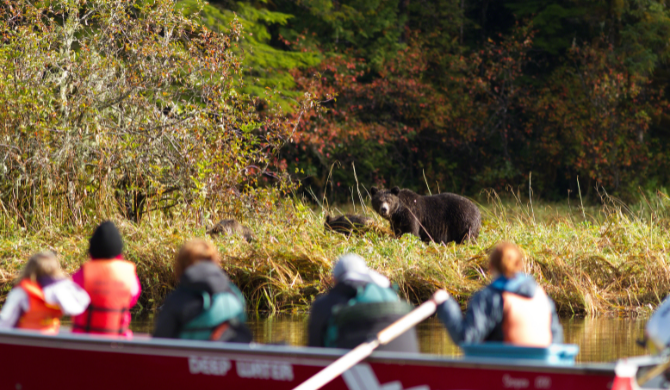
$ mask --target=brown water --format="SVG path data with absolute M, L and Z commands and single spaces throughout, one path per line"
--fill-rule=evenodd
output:
M 580 352 L 576 360 L 584 362 L 606 362 L 625 357 L 646 354 L 645 350 L 636 344 L 636 340 L 642 336 L 645 322 L 643 319 L 603 318 L 572 318 L 561 320 L 564 330 L 565 342 L 580 345 Z M 293 314 L 251 318 L 248 324 L 253 332 L 255 341 L 261 343 L 285 343 L 291 345 L 301 346 L 307 344 L 307 314 Z M 461 354 L 460 350 L 452 343 L 443 325 L 434 317 L 418 325 L 418 335 L 422 352 L 450 356 L 457 356 Z M 150 333 L 153 325 L 152 319 L 147 318 L 140 320 L 135 320 L 131 326 L 135 332 Z

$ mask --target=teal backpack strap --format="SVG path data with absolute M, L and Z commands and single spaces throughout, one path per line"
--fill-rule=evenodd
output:
M 335 348 L 338 337 L 338 327 L 335 321 L 337 314 L 343 306 L 341 305 L 337 305 L 332 308 L 332 313 L 329 318 L 325 336 L 324 341 L 324 347 Z
M 242 310 L 238 317 L 237 316 L 237 320 L 241 322 L 245 322 L 247 321 L 246 310 L 246 302 L 244 297 L 240 290 L 234 284 L 230 283 L 230 287 L 233 293 L 239 300 L 241 302 Z
M 202 292 L 203 302 L 203 310 L 207 311 L 208 310 L 210 309 L 211 305 L 211 298 L 210 294 L 206 292 Z

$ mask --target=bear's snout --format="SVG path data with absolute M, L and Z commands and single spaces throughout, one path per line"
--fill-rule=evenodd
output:
M 389 211 L 389 205 L 387 203 L 383 203 L 380 208 L 380 211 L 382 215 L 387 215 Z

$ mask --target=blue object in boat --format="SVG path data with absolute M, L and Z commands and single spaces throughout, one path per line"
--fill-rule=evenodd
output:
M 486 342 L 484 343 L 465 343 L 460 345 L 466 357 L 495 358 L 506 359 L 535 360 L 544 362 L 548 364 L 566 365 L 571 365 L 575 363 L 575 358 L 579 351 L 579 346 L 572 344 L 553 344 L 546 348 L 532 347 L 523 347 L 497 342 Z

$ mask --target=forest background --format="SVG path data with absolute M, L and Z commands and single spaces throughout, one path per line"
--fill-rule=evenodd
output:
M 351 164 L 355 163 L 359 182 L 406 187 L 426 193 L 426 183 L 436 190 L 475 195 L 485 188 L 501 189 L 526 185 L 532 174 L 533 191 L 548 200 L 563 199 L 578 192 L 578 177 L 585 192 L 592 195 L 598 185 L 629 200 L 641 188 L 655 190 L 668 184 L 669 161 L 665 152 L 670 141 L 667 93 L 668 80 L 667 61 L 670 50 L 670 12 L 666 1 L 634 0 L 571 0 L 547 1 L 525 0 L 369 0 L 337 1 L 278 0 L 274 1 L 210 2 L 226 16 L 235 11 L 254 34 L 245 41 L 251 54 L 249 91 L 266 86 L 279 89 L 287 107 L 296 90 L 309 90 L 318 100 L 329 101 L 325 115 L 304 115 L 291 145 L 283 149 L 279 163 L 319 196 L 326 186 L 331 166 L 337 162 L 339 169 L 333 170 L 330 192 L 346 199 L 356 182 Z
M 487 281 L 486 252 L 501 239 L 517 242 L 527 251 L 530 272 L 542 283 L 564 313 L 639 312 L 659 303 L 670 288 L 666 243 L 670 242 L 669 159 L 664 152 L 670 140 L 667 96 L 670 16 L 666 1 L 639 0 L 507 1 L 472 0 L 248 1 L 96 0 L 2 1 L 0 7 L 0 284 L 3 298 L 29 255 L 45 248 L 58 252 L 68 273 L 87 260 L 87 238 L 100 220 L 114 219 L 126 240 L 125 256 L 136 264 L 143 288 L 141 307 L 155 308 L 175 285 L 171 262 L 178 247 L 223 218 L 235 217 L 251 227 L 257 238 L 251 245 L 235 237 L 214 238 L 223 255 L 223 266 L 258 311 L 304 310 L 328 285 L 333 258 L 353 250 L 398 284 L 403 296 L 418 303 L 438 288 L 446 288 L 463 303 Z M 426 244 L 409 235 L 397 240 L 368 206 L 366 189 L 372 185 L 409 187 L 423 194 L 453 191 L 477 199 L 484 218 L 480 239 L 462 246 Z M 376 219 L 372 231 L 347 237 L 323 231 L 323 218 L 342 204 Z M 536 203 L 567 199 L 566 204 Z

